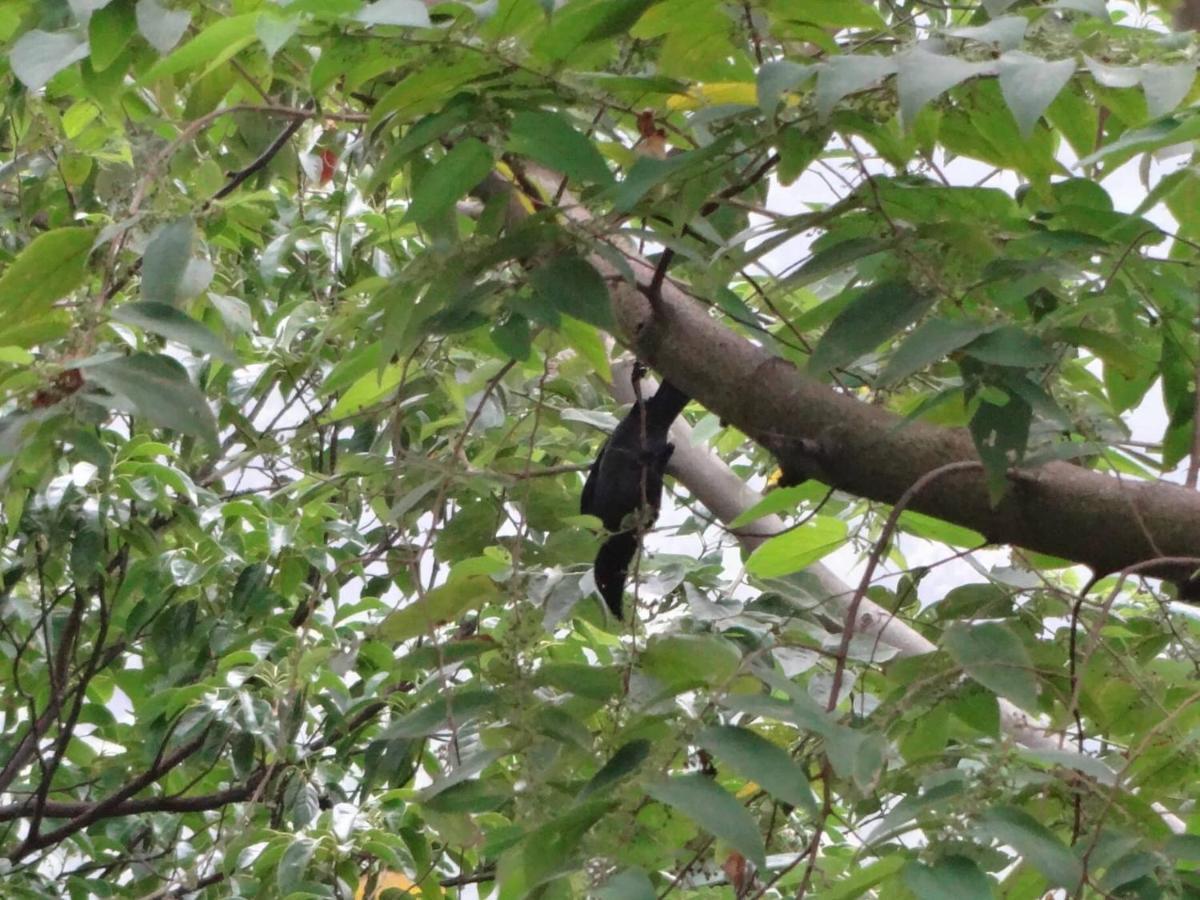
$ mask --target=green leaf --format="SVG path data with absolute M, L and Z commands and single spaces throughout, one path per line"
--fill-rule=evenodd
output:
M 536 684 L 547 685 L 561 691 L 604 702 L 618 694 L 623 688 L 624 677 L 621 669 L 614 666 L 593 666 L 582 663 L 560 662 L 550 661 L 542 665 L 536 674 Z
M 49 314 L 53 303 L 81 285 L 85 278 L 87 261 L 95 234 L 95 229 L 82 227 L 67 227 L 41 234 L 28 244 L 0 276 L 0 322 L 7 326 L 14 322 L 40 318 Z M 19 342 L 5 339 L 4 343 L 15 344 Z
M 779 290 L 792 290 L 804 286 L 847 268 L 851 264 L 889 249 L 892 243 L 871 237 L 863 237 L 844 240 L 818 251 L 795 271 L 782 280 L 779 285 Z
M 987 330 L 987 326 L 974 321 L 938 319 L 925 322 L 904 339 L 876 380 L 877 386 L 893 385 L 930 365 L 943 359 L 949 354 L 974 340 Z
M 984 623 L 955 623 L 946 630 L 941 643 L 957 664 L 973 679 L 998 695 L 1007 698 L 1024 709 L 1031 710 L 1037 708 L 1038 684 L 1029 652 L 1019 638 L 1006 625 L 985 621 Z
M 504 859 L 500 864 L 502 886 L 501 897 L 520 896 L 531 896 L 534 888 L 569 871 L 575 863 L 573 857 L 583 836 L 611 806 L 611 800 L 595 799 L 571 807 L 564 813 L 531 832 L 525 837 L 519 850 L 517 862 L 520 870 L 516 883 L 522 887 L 513 893 L 510 889 L 514 886 L 503 876 L 506 868 Z
M 1138 351 L 1137 345 L 1114 335 L 1094 329 L 1081 327 L 1062 327 L 1054 330 L 1053 338 L 1075 346 L 1084 347 L 1127 379 L 1137 378 L 1153 368 L 1155 362 Z
M 551 61 L 564 61 L 582 46 L 628 32 L 641 15 L 658 0 L 578 0 L 556 11 L 549 28 L 535 41 L 533 49 L 536 54 Z
M 734 726 L 712 726 L 701 731 L 696 737 L 696 743 L 712 752 L 717 758 L 726 763 L 740 776 L 754 782 L 776 798 L 816 813 L 816 806 L 808 780 L 803 770 L 785 750 L 752 731 Z
M 126 3 L 111 3 L 93 12 L 88 24 L 91 66 L 98 72 L 106 69 L 115 62 L 136 32 L 137 28 L 133 7 Z
M 970 430 L 976 450 L 985 468 L 990 498 L 996 504 L 1008 489 L 1008 469 L 1021 464 L 1027 447 L 1030 426 L 1032 419 L 1032 408 L 1026 401 L 1011 396 L 1008 402 L 1002 406 L 989 402 L 981 402 L 970 422 Z
M 534 271 L 530 280 L 539 295 L 560 312 L 596 326 L 611 331 L 614 327 L 609 294 L 603 279 L 591 264 L 578 256 L 559 256 Z
M 586 783 L 579 793 L 577 799 L 582 800 L 592 794 L 606 792 L 635 772 L 648 757 L 651 749 L 650 741 L 643 739 L 635 739 L 622 745 L 591 779 Z
M 390 117 L 394 123 L 406 122 L 444 107 L 448 111 L 452 105 L 451 100 L 461 87 L 479 78 L 491 70 L 492 64 L 484 54 L 470 54 L 460 59 L 429 65 L 398 80 L 395 86 L 386 91 L 372 108 L 366 130 L 374 132 L 382 122 Z
M 174 307 L 166 304 L 147 301 L 124 303 L 113 311 L 112 318 L 116 321 L 132 325 L 185 345 L 199 352 L 211 355 L 235 365 L 239 362 L 238 357 L 210 330 L 202 324 Z
M 529 359 L 532 348 L 532 337 L 528 319 L 516 313 L 512 313 L 501 322 L 492 327 L 490 334 L 491 339 L 498 349 L 513 359 L 524 361 Z
M 639 156 L 623 180 L 603 193 L 610 196 L 617 212 L 631 212 L 648 193 L 675 175 L 701 165 L 724 152 L 733 139 L 726 135 L 699 149 L 673 155 L 666 159 L 658 159 L 647 156 Z
M 156 63 L 140 79 L 140 84 L 146 84 L 190 70 L 202 65 L 211 70 L 227 60 L 256 40 L 256 24 L 260 13 L 252 13 L 217 19 L 193 38 Z
M 735 644 L 723 638 L 707 635 L 676 634 L 659 637 L 652 640 L 642 655 L 641 664 L 644 670 L 669 687 L 684 689 L 701 684 L 720 685 L 732 677 L 741 664 L 741 654 Z
M 185 273 L 192 256 L 192 249 L 195 229 L 192 219 L 185 217 L 176 220 L 160 228 L 151 239 L 144 254 L 141 276 L 141 294 L 146 301 L 164 304 L 172 304 L 178 300 Z
M 1016 326 L 1001 326 L 984 334 L 963 347 L 966 354 L 987 364 L 1020 368 L 1031 368 L 1053 364 L 1056 359 L 1041 339 Z
M 519 112 L 514 118 L 510 131 L 507 146 L 510 151 L 537 161 L 578 182 L 608 184 L 614 179 L 603 157 L 588 138 L 574 128 L 567 118 L 556 112 Z
M 1023 810 L 1009 806 L 999 806 L 985 813 L 978 827 L 983 834 L 1012 847 L 1044 876 L 1052 886 L 1075 890 L 1083 879 L 1082 865 L 1068 846 L 1051 831 Z
M 848 531 L 844 521 L 827 516 L 815 516 L 797 527 L 770 538 L 761 544 L 746 561 L 747 572 L 759 578 L 775 578 L 802 570 L 840 547 L 844 544 Z
M 315 841 L 309 838 L 296 837 L 289 845 L 280 859 L 276 874 L 276 883 L 281 895 L 288 895 L 301 884 L 317 845 Z
M 655 900 L 657 894 L 652 883 L 646 873 L 640 868 L 630 868 L 614 874 L 598 889 L 594 891 L 596 897 L 600 900 Z
M 904 868 L 908 861 L 906 856 L 896 853 L 864 866 L 856 867 L 851 873 L 840 879 L 831 887 L 821 892 L 818 900 L 852 900 L 865 896 L 867 891 L 877 886 Z
M 124 397 L 132 403 L 139 413 L 155 424 L 198 438 L 212 446 L 218 443 L 216 420 L 203 395 L 191 381 L 182 365 L 169 357 L 141 352 L 129 356 L 89 366 L 83 369 L 86 380 L 97 384 L 113 394 Z
M 442 216 L 452 210 L 457 202 L 484 179 L 492 169 L 493 161 L 492 153 L 487 146 L 477 139 L 469 138 L 458 143 L 422 177 L 415 187 L 404 221 L 424 225 Z
M 905 869 L 903 877 L 905 885 L 919 900 L 991 900 L 993 894 L 989 880 L 972 860 L 959 856 L 947 856 L 929 867 L 913 860 Z
M 1077 169 L 1086 168 L 1110 156 L 1117 155 L 1127 157 L 1140 152 L 1147 152 L 1178 144 L 1189 142 L 1200 136 L 1200 115 L 1192 114 L 1178 117 L 1169 116 L 1152 123 L 1144 128 L 1127 131 L 1116 140 L 1075 163 Z
M 485 713 L 497 709 L 499 696 L 491 690 L 467 689 L 452 693 L 449 698 L 442 696 L 392 722 L 380 735 L 380 739 L 410 738 L 423 737 L 441 729 L 452 717 L 457 728 Z
M 558 326 L 558 330 L 566 341 L 590 364 L 598 377 L 605 382 L 611 382 L 612 375 L 605 343 L 595 327 L 572 316 L 568 315 L 563 317 Z
M 403 363 L 393 363 L 380 370 L 368 371 L 348 387 L 331 410 L 322 418 L 322 422 L 333 422 L 353 415 L 385 399 L 394 392 L 403 379 L 405 368 Z M 346 370 L 335 369 L 330 375 L 343 375 Z M 335 383 L 340 384 L 341 378 Z
M 456 128 L 469 122 L 479 113 L 476 99 L 464 93 L 452 98 L 443 109 L 429 115 L 412 125 L 400 140 L 389 148 L 383 160 L 377 164 L 363 193 L 373 193 L 383 183 L 392 177 L 411 156 Z
M 423 597 L 390 614 L 379 626 L 379 636 L 386 640 L 400 642 L 427 633 L 433 628 L 455 619 L 468 609 L 482 606 L 499 596 L 500 590 L 492 579 L 484 575 L 470 575 L 453 579 L 426 592 Z
M 909 283 L 902 281 L 888 281 L 873 286 L 852 299 L 834 319 L 820 340 L 809 362 L 809 371 L 816 374 L 851 364 L 917 320 L 932 304 L 933 298 L 920 293 Z
M 68 313 L 61 311 L 53 311 L 37 318 L 29 318 L 9 324 L 0 324 L 0 345 L 23 347 L 33 347 L 62 337 L 69 332 L 73 323 Z
M 738 801 L 708 778 L 699 774 L 679 776 L 647 785 L 647 794 L 655 800 L 673 807 L 695 822 L 699 827 L 725 841 L 744 856 L 760 866 L 765 865 L 764 847 L 756 822 Z
M 807 484 L 784 488 L 778 488 L 771 490 L 756 503 L 737 516 L 728 526 L 733 529 L 737 529 L 765 516 L 785 511 L 794 511 L 800 502 L 811 495 L 811 491 Z

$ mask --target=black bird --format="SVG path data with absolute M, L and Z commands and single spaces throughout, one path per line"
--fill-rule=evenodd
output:
M 623 592 L 629 566 L 637 550 L 640 533 L 652 525 L 659 512 L 665 469 L 675 447 L 667 440 L 670 427 L 690 398 L 665 379 L 652 398 L 635 404 L 602 447 L 588 474 L 581 497 L 581 513 L 597 516 L 611 534 L 598 551 L 594 566 L 595 582 L 608 607 L 618 619 L 622 618 Z M 645 369 L 635 368 L 634 379 L 640 378 Z

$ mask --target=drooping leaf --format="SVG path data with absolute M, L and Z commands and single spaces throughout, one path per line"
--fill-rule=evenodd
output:
M 1055 834 L 1022 809 L 1009 806 L 998 806 L 985 813 L 978 827 L 982 833 L 1012 847 L 1042 874 L 1052 886 L 1075 890 L 1082 879 L 1083 873 L 1081 864 L 1069 847 Z
M 961 856 L 947 856 L 928 866 L 913 860 L 904 870 L 904 884 L 921 900 L 990 900 L 993 896 L 990 882 L 973 860 Z
M 791 487 L 774 489 L 767 493 L 763 498 L 741 513 L 729 524 L 730 528 L 740 528 L 764 516 L 781 512 L 794 510 L 801 501 L 809 496 L 810 491 L 807 485 L 799 485 Z
M 1026 647 L 1008 627 L 1000 623 L 987 622 L 969 624 L 955 623 L 948 628 L 943 639 L 944 646 L 956 663 L 964 669 L 970 677 L 995 693 L 1010 700 L 1025 709 L 1031 710 L 1036 707 L 1038 688 L 1032 660 Z
M 82 284 L 86 273 L 86 265 L 95 234 L 94 228 L 68 227 L 53 230 L 40 235 L 28 244 L 0 276 L 0 322 L 7 326 L 44 317 L 50 312 L 52 304 Z M 6 339 L 5 343 L 17 343 Z
M 453 209 L 458 200 L 483 180 L 491 170 L 493 163 L 492 153 L 485 144 L 472 137 L 457 144 L 423 176 L 414 189 L 411 203 L 405 215 L 405 221 L 420 225 L 431 222 Z
M 1032 416 L 1032 408 L 1027 402 L 1011 395 L 1003 406 L 987 401 L 981 402 L 971 420 L 969 428 L 978 454 L 984 466 L 990 495 L 993 503 L 998 502 L 1008 489 L 1008 471 L 1022 462 L 1027 447 Z
M 399 642 L 425 633 L 437 626 L 454 619 L 469 608 L 481 606 L 499 595 L 499 589 L 492 579 L 483 575 L 472 575 L 454 579 L 431 589 L 423 597 L 389 615 L 379 627 L 380 636 L 388 640 Z
M 878 377 L 877 384 L 882 387 L 896 384 L 909 376 L 942 359 L 952 352 L 972 342 L 987 330 L 987 326 L 975 321 L 943 319 L 939 318 L 925 322 L 904 339 Z
M 703 775 L 695 774 L 676 777 L 648 784 L 645 791 L 654 799 L 677 809 L 703 829 L 727 842 L 749 859 L 761 866 L 766 862 L 762 839 L 754 820 L 743 806 L 731 795 Z
M 834 319 L 820 340 L 809 362 L 809 370 L 814 373 L 822 373 L 831 369 L 847 365 L 873 350 L 880 344 L 917 320 L 932 303 L 934 299 L 917 291 L 912 285 L 902 281 L 886 281 L 871 287 L 853 299 Z
M 94 11 L 88 23 L 90 54 L 91 64 L 96 71 L 103 71 L 115 62 L 137 31 L 137 27 L 134 12 L 126 3 L 111 3 Z
M 578 256 L 566 255 L 557 257 L 534 271 L 531 280 L 538 294 L 549 304 L 560 312 L 601 328 L 612 330 L 614 326 L 608 290 L 601 276 L 591 264 Z
M 803 770 L 784 749 L 747 729 L 734 726 L 711 726 L 697 734 L 696 742 L 707 749 L 741 776 L 756 783 L 776 798 L 816 813 L 816 806 L 808 780 Z
M 195 227 L 192 220 L 186 217 L 178 219 L 163 226 L 152 236 L 144 254 L 141 276 L 141 289 L 145 301 L 162 304 L 173 304 L 179 300 L 186 271 L 191 258 Z
M 584 786 L 579 793 L 578 799 L 583 799 L 592 794 L 603 795 L 617 784 L 632 775 L 641 765 L 649 755 L 651 747 L 650 742 L 644 739 L 635 739 L 622 745 Z
M 627 32 L 644 12 L 659 0 L 583 0 L 568 5 L 557 12 L 550 26 L 534 45 L 534 52 L 542 57 L 555 61 L 565 60 L 581 46 L 600 41 Z
M 612 176 L 602 156 L 590 140 L 574 128 L 568 119 L 559 113 L 544 111 L 519 112 L 514 118 L 509 134 L 508 147 L 510 151 L 542 163 L 574 180 L 584 183 L 611 183 Z
M 138 352 L 129 356 L 85 367 L 85 379 L 96 383 L 111 393 L 124 397 L 132 403 L 139 413 L 155 424 L 201 439 L 211 446 L 217 443 L 216 420 L 203 394 L 191 381 L 182 365 L 167 356 Z
M 652 641 L 643 653 L 640 661 L 644 670 L 671 688 L 685 689 L 700 684 L 718 685 L 729 679 L 737 670 L 741 662 L 741 654 L 733 643 L 718 636 L 677 634 L 659 637 Z
M 235 365 L 239 362 L 238 358 L 219 337 L 201 323 L 172 306 L 162 303 L 142 301 L 123 304 L 115 309 L 112 314 L 113 319 L 139 328 L 185 345 L 201 353 L 208 354 Z
M 297 888 L 302 881 L 311 859 L 317 847 L 317 842 L 310 838 L 298 836 L 291 841 L 280 859 L 276 874 L 276 884 L 281 895 L 288 895 Z

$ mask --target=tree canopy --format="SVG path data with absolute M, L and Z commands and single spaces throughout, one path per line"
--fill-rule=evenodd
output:
M 1200 114 L 1196 78 L 1196 5 L 1094 0 L 745 0 L 291 0 L 13 0 L 0 10 L 0 423 L 0 868 L 6 897 L 815 897 L 824 898 L 1200 897 L 1200 590 L 1200 323 Z M 631 571 L 623 622 L 596 595 L 590 567 L 605 531 L 579 508 L 583 478 L 606 434 L 650 383 L 630 376 L 634 356 L 694 398 L 674 427 L 668 503 Z

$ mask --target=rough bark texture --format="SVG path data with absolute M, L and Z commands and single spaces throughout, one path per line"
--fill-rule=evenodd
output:
M 892 504 L 924 474 L 951 463 L 977 459 L 970 436 L 965 431 L 906 422 L 891 413 L 840 394 L 713 320 L 706 308 L 666 282 L 658 315 L 653 313 L 646 297 L 597 255 L 592 262 L 613 279 L 614 310 L 628 343 L 646 361 L 706 407 L 775 452 L 786 477 L 816 474 L 829 485 L 856 495 Z M 1141 573 L 1185 582 L 1200 563 L 1200 494 L 1169 484 L 1123 480 L 1065 463 L 1052 463 L 1013 474 L 1010 492 L 996 509 L 990 504 L 982 470 L 958 472 L 936 480 L 913 501 L 912 509 L 976 530 L 996 544 L 1011 544 L 1088 565 L 1100 575 L 1142 564 Z M 629 260 L 640 284 L 649 284 L 654 268 L 637 258 Z M 1197 559 L 1195 565 L 1178 561 L 1147 563 L 1167 556 Z

